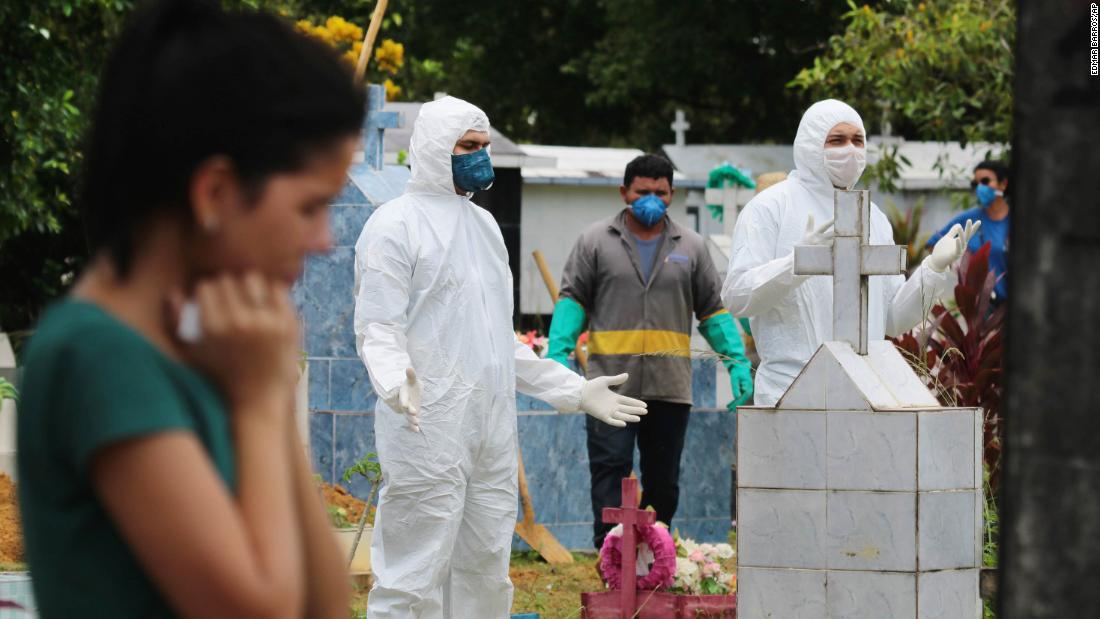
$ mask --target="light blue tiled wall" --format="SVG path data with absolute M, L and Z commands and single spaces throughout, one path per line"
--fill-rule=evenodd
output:
M 33 619 L 38 616 L 36 603 L 33 594 L 30 574 L 26 572 L 12 572 L 8 573 L 0 573 L 0 599 L 18 604 L 25 610 L 13 609 L 0 609 L 0 619 Z
M 349 184 L 333 203 L 332 213 L 335 250 L 328 256 L 310 258 L 302 282 L 295 288 L 295 298 L 306 324 L 305 348 L 310 366 L 309 395 L 311 416 L 309 425 L 313 465 L 325 481 L 337 480 L 347 466 L 374 448 L 373 408 L 376 399 L 365 371 L 354 350 L 352 316 L 353 246 L 363 225 L 376 206 L 399 195 L 409 174 L 406 168 L 392 165 L 379 172 L 358 164 L 349 172 Z M 583 549 L 591 547 L 592 523 L 584 416 L 579 414 L 559 415 L 539 400 L 517 395 L 520 440 L 536 515 L 568 548 Z M 733 414 L 715 408 L 715 369 L 712 361 L 694 361 L 694 407 L 682 458 L 681 499 L 674 525 L 684 535 L 703 541 L 725 541 L 729 528 L 729 510 L 735 424 Z M 365 483 L 353 481 L 349 490 L 364 498 L 368 490 Z M 516 549 L 526 547 L 516 538 Z

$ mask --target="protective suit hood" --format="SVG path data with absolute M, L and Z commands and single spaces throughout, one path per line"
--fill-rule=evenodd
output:
M 481 109 L 466 101 L 450 96 L 446 96 L 438 100 L 426 103 L 421 108 L 415 123 L 410 142 L 409 158 L 411 169 L 411 177 L 406 187 L 406 192 L 456 196 L 452 173 L 451 158 L 456 141 L 469 130 L 489 132 L 490 126 L 488 117 Z
M 789 177 L 812 193 L 823 195 L 831 205 L 834 187 L 825 169 L 824 156 L 824 144 L 830 130 L 838 124 L 844 122 L 855 126 L 866 135 L 862 120 L 857 111 L 846 103 L 833 99 L 827 99 L 815 103 L 806 110 L 799 125 L 793 147 L 796 170 L 791 173 Z

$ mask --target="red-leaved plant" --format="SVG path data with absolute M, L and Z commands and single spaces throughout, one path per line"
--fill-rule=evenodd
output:
M 992 293 L 998 277 L 987 267 L 990 246 L 987 242 L 977 251 L 964 257 L 958 271 L 958 283 L 953 291 L 958 312 L 949 311 L 941 305 L 933 306 L 931 322 L 914 331 L 893 340 L 920 374 L 926 377 L 941 403 L 946 406 L 981 407 L 984 412 L 984 459 L 991 489 L 995 492 L 999 481 L 1003 426 L 1001 412 L 1003 332 L 1005 305 L 991 306 Z

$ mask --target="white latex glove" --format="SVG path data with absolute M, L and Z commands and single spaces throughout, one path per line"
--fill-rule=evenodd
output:
M 421 402 L 421 385 L 412 367 L 406 369 L 406 381 L 402 383 L 395 397 L 388 399 L 387 403 L 397 413 L 405 415 L 409 424 L 409 428 L 415 432 L 420 432 L 419 413 Z
M 935 245 L 929 258 L 929 268 L 940 274 L 957 262 L 965 252 L 971 238 L 980 228 L 982 222 L 978 221 L 967 220 L 965 226 L 956 223 Z
M 582 411 L 607 424 L 616 427 L 625 427 L 628 421 L 634 423 L 640 421 L 640 416 L 647 414 L 647 406 L 645 402 L 615 393 L 609 387 L 620 385 L 626 382 L 628 375 L 624 373 L 613 377 L 599 377 L 586 381 L 582 389 L 580 407 Z
M 810 245 L 833 246 L 835 231 L 833 228 L 834 219 L 830 219 L 819 227 L 815 228 L 813 215 L 811 213 L 807 218 L 806 229 L 800 245 Z

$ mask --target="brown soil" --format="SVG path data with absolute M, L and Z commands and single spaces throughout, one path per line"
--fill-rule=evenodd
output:
M 10 477 L 5 474 L 0 474 L 0 563 L 8 564 L 24 562 L 24 553 L 18 507 L 16 501 L 16 487 Z
M 24 562 L 24 552 L 18 508 L 16 501 L 16 486 L 9 476 L 0 473 L 0 564 L 16 564 Z M 353 496 L 344 488 L 338 485 L 322 484 L 325 503 L 344 508 L 347 512 L 348 521 L 358 522 L 366 503 Z M 368 521 L 373 521 L 372 516 Z
M 321 485 L 325 503 L 332 506 L 344 508 L 347 512 L 347 519 L 353 523 L 357 523 L 361 517 L 365 506 L 365 502 L 357 498 L 342 486 L 323 483 Z M 374 509 L 373 505 L 371 509 L 372 513 L 368 518 L 368 523 L 373 523 L 373 513 Z

